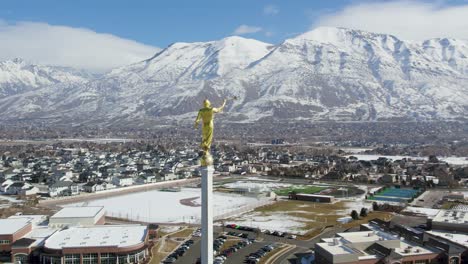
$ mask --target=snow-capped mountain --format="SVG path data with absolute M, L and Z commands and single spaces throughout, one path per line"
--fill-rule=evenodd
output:
M 45 118 L 59 122 L 66 121 L 108 124 L 145 124 L 164 119 L 174 119 L 191 121 L 204 98 L 210 98 L 216 106 L 225 97 L 238 96 L 238 100 L 230 102 L 227 108 L 226 118 L 239 121 L 252 121 L 261 119 L 330 120 L 425 120 L 464 119 L 468 112 L 468 41 L 449 39 L 435 39 L 419 42 L 404 41 L 393 36 L 348 29 L 322 27 L 287 40 L 277 46 L 239 37 L 230 37 L 217 41 L 190 43 L 175 43 L 145 61 L 116 69 L 105 75 L 88 82 L 63 81 L 58 84 L 53 83 L 0 99 L 0 109 L 10 118 Z
M 43 87 L 66 83 L 66 84 L 83 83 L 89 80 L 92 76 L 92 75 L 83 71 L 79 71 L 74 69 L 62 67 L 36 65 L 27 63 L 21 59 L 17 58 L 18 59 L 9 60 L 0 62 L 0 98 L 25 92 L 38 89 Z

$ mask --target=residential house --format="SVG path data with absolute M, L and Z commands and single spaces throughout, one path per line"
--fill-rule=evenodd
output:
M 133 179 L 132 177 L 124 176 L 116 176 L 112 178 L 112 182 L 114 185 L 123 187 L 124 186 L 129 186 L 133 185 Z
M 73 182 L 69 181 L 59 181 L 49 186 L 49 194 L 51 197 L 64 196 L 70 196 L 79 194 L 79 188 L 77 184 Z
M 106 189 L 104 185 L 102 183 L 96 182 L 88 182 L 81 187 L 83 187 L 83 191 L 90 193 L 91 193 L 104 190 Z

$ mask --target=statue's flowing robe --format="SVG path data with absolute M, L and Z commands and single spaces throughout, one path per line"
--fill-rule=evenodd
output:
M 218 108 L 208 107 L 206 107 L 199 110 L 198 115 L 196 120 L 197 124 L 201 119 L 202 123 L 202 137 L 201 148 L 205 151 L 209 151 L 211 147 L 213 136 L 214 124 L 213 120 L 214 118 L 214 114 L 219 112 L 222 110 Z

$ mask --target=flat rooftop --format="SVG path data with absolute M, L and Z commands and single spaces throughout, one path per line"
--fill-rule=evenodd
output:
M 117 247 L 125 247 L 134 246 L 144 242 L 148 227 L 140 225 L 110 225 L 106 226 L 80 227 L 74 227 L 57 232 L 45 241 L 45 247 L 51 249 L 75 248 L 96 247 L 110 246 Z
M 0 235 L 10 235 L 15 233 L 27 226 L 27 225 L 31 224 L 32 218 L 25 218 L 13 219 L 7 218 L 9 219 L 0 219 Z
M 64 207 L 58 212 L 52 216 L 51 215 L 51 219 L 58 218 L 89 218 L 94 217 L 99 213 L 104 210 L 104 207 L 100 206 L 87 206 L 85 207 Z
M 461 211 L 455 210 L 440 210 L 438 214 L 433 218 L 433 222 L 453 223 L 454 224 L 468 224 L 468 212 Z
M 34 225 L 38 225 L 43 223 L 47 220 L 47 216 L 45 215 L 14 215 L 7 218 L 10 219 L 30 219 L 31 221 Z
M 436 252 L 424 247 L 419 246 L 415 244 L 406 242 L 407 241 L 401 241 L 400 243 L 400 247 L 395 249 L 395 252 L 401 255 L 405 256 L 416 255 L 420 255 L 436 253 Z
M 397 254 L 404 256 L 411 256 L 438 253 L 428 248 L 426 248 L 399 238 L 387 233 L 383 232 L 369 236 L 365 234 L 370 232 L 358 232 L 340 233 L 339 236 L 346 234 L 347 238 L 341 237 L 329 238 L 321 239 L 325 242 L 318 243 L 316 244 L 333 255 L 348 255 L 346 254 L 357 256 L 359 260 L 374 259 L 379 257 L 373 253 L 375 252 L 360 249 L 358 245 L 362 242 L 370 242 L 369 245 L 373 245 L 373 243 L 379 243 L 379 237 L 385 240 L 395 240 L 396 244 L 388 245 L 381 245 L 386 248 L 390 249 L 394 249 Z M 349 240 L 355 241 L 351 243 Z
M 431 234 L 438 237 L 448 240 L 463 246 L 468 247 L 468 234 L 455 233 L 451 232 L 442 231 L 436 230 L 432 230 L 430 231 L 426 231 L 426 233 Z
M 24 238 L 34 239 L 35 241 L 34 243 L 30 244 L 30 248 L 31 247 L 41 246 L 47 238 L 51 236 L 53 234 L 58 231 L 58 229 L 52 228 L 50 228 L 46 226 L 40 226 L 42 227 L 37 227 L 32 229 L 32 231 L 25 235 Z
M 327 251 L 334 255 L 354 254 L 355 254 L 359 252 L 360 251 L 356 251 L 344 244 L 343 243 L 338 237 L 337 242 L 339 243 L 333 243 L 333 238 L 329 240 L 328 241 L 328 238 L 326 242 L 316 243 L 321 247 Z
M 310 194 L 298 193 L 297 196 L 311 197 L 324 198 L 329 198 L 333 199 L 335 197 L 333 196 L 326 195 Z
M 387 240 L 398 240 L 399 238 L 388 233 L 379 231 L 359 231 L 357 232 L 338 233 L 337 235 L 342 238 L 344 239 L 349 243 L 373 242 Z

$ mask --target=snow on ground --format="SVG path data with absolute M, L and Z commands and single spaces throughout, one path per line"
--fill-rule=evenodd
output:
M 21 200 L 17 200 L 16 197 L 4 195 L 0 195 L 0 200 L 4 200 L 14 203 L 20 203 L 24 201 Z
M 99 199 L 87 202 L 86 206 L 104 206 L 108 216 L 161 223 L 176 223 L 180 222 L 193 223 L 198 223 L 201 215 L 201 206 L 193 207 L 181 204 L 180 200 L 198 197 L 196 203 L 199 203 L 201 193 L 199 188 L 184 188 L 179 192 L 167 192 L 154 190 L 111 197 L 106 199 Z M 252 209 L 258 204 L 264 203 L 265 198 L 260 199 L 234 194 L 219 193 L 215 191 L 213 199 L 214 204 L 213 207 L 214 216 L 238 212 L 244 209 Z M 79 206 L 84 203 L 74 203 L 66 206 Z
M 365 151 L 369 151 L 373 149 L 371 148 L 339 148 L 342 150 L 348 153 L 350 153 L 357 154 Z
M 423 215 L 429 217 L 434 217 L 440 211 L 439 209 L 435 209 L 418 207 L 414 207 L 408 206 L 403 211 L 403 212 L 407 212 L 417 214 Z
M 444 158 L 439 158 L 442 160 L 450 164 L 457 165 L 468 165 L 468 158 L 464 157 L 448 157 Z
M 282 180 L 280 179 L 270 179 L 266 178 L 254 177 L 248 177 L 245 179 L 252 181 L 257 181 L 272 182 L 278 182 Z
M 342 200 L 344 203 L 344 207 L 347 209 L 336 211 L 336 214 L 341 215 L 347 216 L 350 215 L 351 211 L 354 210 L 360 212 L 361 208 L 366 208 L 370 211 L 372 208 L 372 202 L 368 201 L 363 198 L 358 198 L 356 199 L 346 199 Z M 337 199 L 340 200 L 342 199 Z
M 380 187 L 376 187 L 370 188 L 368 192 L 371 193 L 373 193 L 377 191 L 383 187 L 381 185 Z
M 233 189 L 248 189 L 254 191 L 263 192 L 267 192 L 272 190 L 275 189 L 283 188 L 292 186 L 292 184 L 285 183 L 267 182 L 258 182 L 240 181 L 236 181 L 238 182 L 229 183 L 222 185 L 226 188 Z
M 347 155 L 346 157 L 354 156 L 355 157 L 359 160 L 365 160 L 367 161 L 372 160 L 376 160 L 380 157 L 384 157 L 388 159 L 396 160 L 400 160 L 404 158 L 408 159 L 417 160 L 426 160 L 429 158 L 425 157 L 407 156 L 393 155 L 389 155 L 367 154 L 357 154 L 355 155 Z M 446 162 L 453 165 L 468 165 L 468 161 L 467 157 L 457 157 L 451 156 L 453 157 L 438 157 L 439 160 Z
M 179 226 L 161 226 L 160 231 L 166 233 L 172 233 L 177 231 L 181 229 L 181 227 Z
M 299 234 L 304 234 L 309 230 L 305 230 L 307 222 L 314 222 L 313 220 L 309 220 L 304 218 L 292 216 L 287 214 L 287 212 L 276 212 L 270 215 L 265 215 L 260 212 L 252 212 L 232 220 L 230 221 L 234 223 L 240 225 L 244 225 L 272 231 L 276 231 Z

